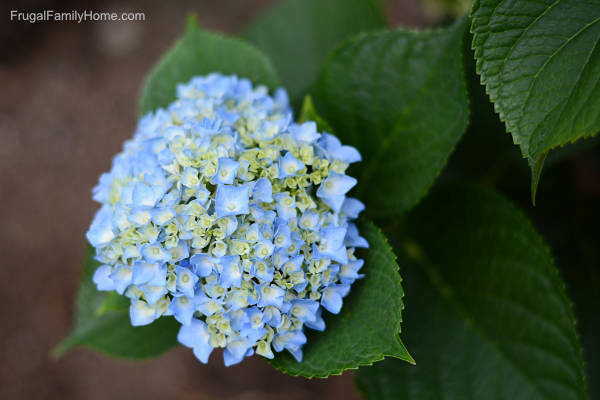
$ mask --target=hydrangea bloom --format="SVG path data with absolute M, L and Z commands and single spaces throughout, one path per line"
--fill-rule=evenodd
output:
M 319 133 L 314 122 L 294 123 L 286 92 L 280 88 L 271 98 L 263 86 L 254 88 L 247 79 L 211 74 L 178 86 L 176 102 L 140 119 L 134 138 L 125 143 L 123 152 L 116 156 L 110 172 L 102 175 L 93 192 L 94 199 L 102 204 L 86 234 L 102 264 L 92 277 L 99 290 L 112 290 L 131 298 L 130 315 L 132 325 L 145 325 L 164 315 L 173 315 L 182 325 L 177 338 L 182 344 L 191 348 L 198 359 L 205 363 L 214 348 L 224 348 L 224 364 L 231 365 L 254 353 L 270 358 L 285 348 L 300 362 L 305 338 L 304 327 L 324 331 L 323 309 L 335 314 L 339 312 L 353 282 L 362 277 L 358 272 L 364 262 L 354 256 L 355 247 L 368 247 L 353 221 L 365 207 L 360 201 L 345 196 L 357 181 L 344 173 L 349 164 L 360 160 L 360 152 L 327 133 Z

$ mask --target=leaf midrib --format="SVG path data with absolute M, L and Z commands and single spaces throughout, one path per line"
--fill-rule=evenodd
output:
M 561 108 L 559 116 L 557 120 L 562 120 L 563 115 L 566 107 L 573 95 L 569 94 L 560 102 L 553 107 L 547 114 L 551 114 L 556 110 Z M 577 78 L 572 87 L 575 88 L 579 83 L 585 69 L 589 63 L 591 58 L 600 42 L 598 39 L 591 49 L 587 57 L 586 62 L 582 66 L 581 71 Z M 529 138 L 528 147 L 528 152 L 531 147 L 535 135 L 538 131 L 538 129 L 545 119 L 541 119 L 536 125 L 534 129 L 533 129 Z M 593 21 L 592 25 L 600 21 L 600 17 Z M 521 111 L 525 108 L 525 104 L 524 104 Z M 571 141 L 578 138 L 571 138 Z M 541 153 L 545 150 L 543 150 L 539 153 Z M 521 121 L 523 117 L 522 115 Z
M 528 145 L 522 149 L 527 152 L 531 161 L 532 157 L 529 155 L 533 139 L 539 126 L 543 120 L 538 123 L 534 129 L 530 132 L 528 138 L 521 130 L 522 122 L 526 115 L 522 112 L 528 104 L 532 94 L 532 89 L 536 82 L 539 76 L 545 69 L 549 62 L 579 35 L 591 26 L 600 21 L 600 16 L 584 25 L 553 52 L 533 76 L 523 77 L 532 80 L 526 92 L 526 97 L 522 104 L 518 115 L 521 117 L 517 120 L 510 119 L 503 110 L 499 110 L 502 120 L 513 126 L 511 130 L 515 136 L 515 144 Z M 519 44 L 526 33 L 549 12 L 562 2 L 562 0 L 556 0 L 552 4 L 548 5 L 546 9 L 525 27 L 516 29 L 522 30 L 521 34 L 514 40 L 510 48 L 506 53 L 500 71 L 496 75 L 501 79 L 504 74 L 508 59 L 515 47 Z M 497 11 L 507 0 L 502 0 L 490 11 L 488 19 L 488 27 L 493 18 L 497 15 Z M 498 99 L 502 98 L 503 85 L 498 82 L 498 92 L 496 96 L 489 93 L 490 97 L 495 104 L 499 104 Z M 482 71 L 481 75 L 483 84 L 489 85 L 490 77 Z M 559 103 L 552 110 L 556 109 L 566 104 L 571 96 L 569 95 Z M 489 40 L 491 34 L 496 33 L 489 28 L 486 32 L 485 43 Z M 581 78 L 581 72 L 574 84 L 574 87 Z M 478 59 L 485 61 L 483 55 Z M 583 71 L 587 62 L 582 67 Z M 541 154 L 544 150 L 537 152 Z
M 600 17 L 599 17 L 585 25 L 569 38 L 551 54 L 541 67 L 536 72 L 527 90 L 527 95 L 523 103 L 519 112 L 520 118 L 518 123 L 520 127 L 525 115 L 523 112 L 527 106 L 531 97 L 532 90 L 540 74 L 544 71 L 546 67 L 554 58 L 557 55 L 578 36 L 583 32 L 600 21 Z M 577 78 L 572 87 L 575 87 L 581 78 L 582 73 L 581 72 L 589 62 L 589 58 L 593 53 L 596 44 L 593 45 L 587 59 L 587 62 L 583 64 Z M 528 152 L 531 147 L 531 143 L 535 135 L 534 136 L 537 126 L 531 133 L 528 139 Z M 570 92 L 563 100 L 567 102 L 571 96 Z
M 400 129 L 399 126 L 403 119 L 414 106 L 425 94 L 425 90 L 418 90 L 409 100 L 408 98 L 402 110 L 393 126 L 385 132 L 383 132 L 380 144 L 371 159 L 372 160 L 363 170 L 360 177 L 359 182 L 369 182 L 369 179 L 376 169 L 376 162 L 389 148 L 390 143 Z M 445 47 L 440 52 L 435 64 L 430 70 L 421 88 L 428 88 L 433 78 L 439 71 L 440 64 L 446 53 L 453 43 L 453 40 L 448 40 Z M 363 185 L 358 197 L 363 197 L 366 186 Z M 432 32 L 426 37 L 418 39 L 422 41 L 431 38 Z M 380 119 L 380 112 L 377 117 Z
M 421 253 L 421 258 L 410 257 L 414 264 L 423 269 L 427 275 L 428 281 L 440 298 L 450 305 L 451 307 L 467 324 L 475 332 L 504 360 L 509 365 L 527 382 L 542 399 L 553 400 L 547 397 L 546 393 L 538 386 L 533 377 L 528 374 L 525 369 L 511 359 L 500 346 L 487 334 L 486 330 L 477 323 L 475 318 L 470 313 L 453 295 L 453 287 L 447 283 L 434 265 Z M 570 386 L 566 386 L 578 393 L 577 389 Z

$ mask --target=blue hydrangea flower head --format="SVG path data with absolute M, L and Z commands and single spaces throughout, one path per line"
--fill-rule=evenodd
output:
M 276 352 L 287 350 L 300 362 L 306 340 L 305 329 L 326 330 L 322 310 L 335 314 L 340 312 L 353 283 L 364 276 L 359 272 L 364 262 L 353 254 L 356 248 L 369 246 L 353 222 L 365 208 L 361 202 L 346 195 L 358 181 L 344 173 L 350 164 L 361 160 L 360 154 L 354 147 L 343 145 L 334 135 L 318 131 L 315 122 L 294 123 L 286 92 L 280 88 L 270 97 L 266 88 L 237 77 L 212 74 L 195 78 L 177 87 L 177 99 L 166 108 L 149 113 L 140 119 L 134 137 L 124 144 L 123 151 L 114 158 L 111 171 L 102 175 L 92 197 L 102 204 L 86 234 L 101 264 L 92 278 L 99 290 L 117 292 L 131 299 L 130 316 L 132 326 L 146 325 L 163 316 L 172 316 L 182 325 L 177 339 L 190 349 L 201 362 L 206 363 L 213 349 L 222 347 L 225 365 L 232 365 L 255 353 L 272 359 Z

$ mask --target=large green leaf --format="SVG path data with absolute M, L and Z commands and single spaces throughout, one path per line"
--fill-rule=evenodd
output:
M 472 187 L 455 187 L 438 192 L 409 216 L 403 239 L 397 248 L 407 256 L 407 267 L 403 266 L 408 306 L 404 324 L 406 331 L 404 338 L 418 362 L 416 367 L 408 368 L 390 359 L 359 371 L 358 384 L 368 399 L 464 399 L 557 400 L 586 399 L 583 365 L 571 304 L 565 293 L 564 285 L 547 247 L 525 216 L 509 202 L 493 192 Z
M 351 35 L 361 31 L 383 27 L 387 24 L 376 0 L 284 0 L 275 6 L 246 29 L 244 36 L 254 43 L 270 56 L 282 77 L 283 84 L 287 88 L 294 103 L 299 101 L 312 83 L 325 56 L 337 44 Z
M 580 333 L 587 375 L 591 378 L 588 382 L 591 400 L 600 400 L 600 382 L 597 378 L 600 374 L 600 334 L 600 318 L 598 318 L 598 310 L 600 310 L 600 265 L 598 265 L 597 241 L 594 250 L 590 249 L 589 257 L 591 262 L 586 265 L 579 263 L 570 266 L 569 270 L 565 274 L 566 283 L 574 302 L 576 316 Z
M 303 349 L 304 353 L 303 361 L 299 363 L 287 353 L 280 353 L 270 362 L 276 368 L 288 374 L 309 377 L 325 377 L 340 373 L 345 370 L 371 364 L 388 356 L 414 363 L 399 337 L 403 306 L 403 292 L 395 256 L 381 231 L 372 224 L 363 222 L 360 226 L 360 232 L 369 242 L 370 248 L 359 255 L 366 260 L 361 272 L 367 276 L 354 284 L 350 293 L 346 298 L 341 312 L 337 315 L 328 315 L 325 319 L 327 329 L 323 332 L 311 332 Z
M 224 74 L 233 74 L 250 79 L 255 84 L 264 84 L 273 89 L 279 85 L 278 77 L 269 59 L 257 49 L 243 41 L 202 30 L 198 27 L 194 18 L 189 18 L 185 33 L 169 52 L 165 54 L 147 77 L 143 90 L 140 107 L 142 113 L 166 106 L 175 99 L 176 91 L 176 85 L 187 81 L 194 76 L 218 72 Z
M 74 326 L 71 333 L 58 345 L 53 350 L 53 355 L 59 357 L 75 346 L 82 345 L 113 356 L 131 358 L 146 358 L 159 355 L 177 344 L 176 336 L 179 325 L 172 317 L 163 317 L 147 326 L 135 327 L 131 325 L 128 313 L 128 298 L 105 292 L 99 292 L 92 281 L 92 277 L 99 263 L 93 259 L 94 251 L 90 246 L 84 265 L 84 270 L 77 303 L 77 307 Z
M 357 175 L 359 198 L 367 203 L 370 215 L 400 214 L 415 205 L 425 194 L 440 172 L 456 144 L 465 130 L 468 122 L 468 101 L 464 80 L 461 51 L 466 29 L 465 18 L 447 28 L 426 32 L 398 30 L 362 35 L 346 42 L 328 57 L 314 93 L 316 108 L 331 125 L 343 142 L 356 146 L 362 153 L 364 160 L 357 168 L 363 168 Z
M 550 149 L 578 139 L 596 134 L 600 129 L 600 20 L 600 0 L 476 0 L 473 6 L 471 30 L 474 34 L 473 45 L 477 62 L 477 70 L 497 111 L 532 168 L 532 195 L 534 196 L 545 156 Z

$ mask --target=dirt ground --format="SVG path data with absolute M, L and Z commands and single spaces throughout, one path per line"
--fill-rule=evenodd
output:
M 233 33 L 271 4 L 271 0 L 249 1 L 244 0 L 164 2 L 159 1 L 117 2 L 96 1 L 76 8 L 101 11 L 125 11 L 146 12 L 145 22 L 111 23 L 47 23 L 34 24 L 9 22 L 9 9 L 75 9 L 73 4 L 60 4 L 51 0 L 31 0 L 2 6 L 0 28 L 0 250 L 0 309 L 2 316 L 0 335 L 0 399 L 122 399 L 127 398 L 158 399 L 358 399 L 350 373 L 324 380 L 308 380 L 284 376 L 256 357 L 228 369 L 215 357 L 209 365 L 201 365 L 187 349 L 177 348 L 158 358 L 141 362 L 115 360 L 84 349 L 75 350 L 56 362 L 49 355 L 49 349 L 69 332 L 85 243 L 85 233 L 97 205 L 91 201 L 91 189 L 134 128 L 138 95 L 144 75 L 180 32 L 187 12 L 195 12 L 201 25 L 214 30 Z M 392 1 L 388 8 L 393 22 L 421 26 L 425 20 L 414 1 Z

